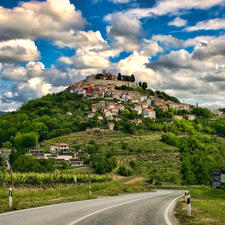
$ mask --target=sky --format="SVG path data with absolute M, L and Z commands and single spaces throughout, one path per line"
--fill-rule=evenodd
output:
M 1 0 L 0 5 L 0 111 L 12 111 L 17 109 L 23 104 L 32 99 L 38 98 L 49 93 L 62 91 L 71 83 L 84 79 L 86 75 L 93 74 L 106 70 L 115 74 L 134 74 L 137 81 L 146 81 L 150 89 L 163 91 L 178 98 L 183 102 L 193 104 L 197 102 L 203 107 L 214 108 L 225 107 L 225 0 L 190 0 L 186 1 L 176 0 L 49 0 L 31 1 Z

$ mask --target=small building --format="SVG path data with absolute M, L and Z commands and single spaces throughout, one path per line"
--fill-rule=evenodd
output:
M 183 116 L 179 115 L 173 115 L 173 119 L 178 119 L 179 120 L 183 119 Z
M 98 116 L 98 120 L 103 120 L 104 118 L 102 116 Z
M 152 118 L 152 119 L 156 118 L 156 114 L 155 110 L 148 108 L 143 110 L 143 114 L 145 118 Z
M 12 150 L 7 148 L 3 148 L 1 149 L 0 150 L 0 156 L 1 154 L 4 159 L 9 159 L 10 153 L 11 155 Z
M 168 104 L 169 108 L 174 108 L 172 109 L 179 110 L 180 108 L 180 104 L 175 103 L 171 101 L 167 101 L 167 106 Z
M 190 107 L 188 104 L 179 104 L 179 108 L 180 110 L 184 110 L 189 111 Z
M 29 154 L 32 155 L 39 154 L 43 154 L 46 152 L 43 150 L 29 150 Z
M 109 124 L 108 122 L 109 130 L 112 130 L 113 132 L 115 124 L 113 122 L 109 122 Z
M 50 152 L 54 154 L 59 154 L 57 153 L 62 152 L 66 151 L 66 152 L 68 151 L 70 147 L 69 144 L 65 143 L 57 143 L 57 144 L 49 146 L 49 148 Z
M 90 113 L 88 116 L 89 119 L 94 117 L 95 115 L 95 113 Z
M 195 120 L 195 115 L 189 114 L 188 114 L 187 118 L 188 116 L 188 120 L 192 121 Z
M 69 164 L 72 166 L 83 166 L 83 160 L 77 159 L 78 158 L 73 158 L 69 160 Z
M 168 110 L 168 106 L 166 105 L 162 105 L 158 107 L 164 111 Z
M 105 117 L 110 118 L 112 117 L 112 113 L 111 113 L 110 109 L 105 109 L 104 112 Z
M 151 107 L 152 101 L 152 100 L 148 98 L 147 101 L 148 108 L 150 105 Z
M 115 108 L 111 110 L 111 112 L 113 116 L 118 115 L 119 111 L 119 110 Z
M 92 104 L 91 111 L 92 109 L 92 113 L 96 113 L 97 109 L 97 104 Z
M 147 96 L 145 95 L 140 95 L 139 99 L 141 103 L 142 102 L 147 101 Z
M 134 109 L 133 109 L 135 113 L 137 113 L 139 115 L 143 114 L 142 113 L 142 107 L 139 105 L 135 105 Z

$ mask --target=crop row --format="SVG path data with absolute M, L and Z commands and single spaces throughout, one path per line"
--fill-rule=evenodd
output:
M 12 178 L 9 173 L 0 173 L 0 185 L 6 184 L 7 185 L 11 184 L 12 181 L 13 185 L 26 184 L 34 185 L 49 184 L 59 183 L 66 184 L 74 183 L 74 176 L 75 174 L 53 173 L 13 173 Z M 76 174 L 77 179 L 78 184 L 79 183 L 86 183 L 90 181 L 91 182 L 100 182 L 98 183 L 109 181 L 111 180 L 111 177 L 106 175 L 102 175 L 79 173 L 81 174 Z

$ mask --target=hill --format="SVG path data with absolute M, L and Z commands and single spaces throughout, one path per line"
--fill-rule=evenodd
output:
M 107 87 L 99 85 L 99 83 L 93 84 L 89 80 L 72 85 L 63 92 L 55 94 L 47 95 L 39 99 L 32 100 L 25 104 L 18 110 L 0 117 L 0 147 L 16 149 L 18 152 L 13 152 L 10 157 L 10 161 L 16 171 L 23 160 L 31 160 L 31 158 L 22 156 L 31 148 L 43 149 L 48 153 L 49 146 L 61 142 L 65 142 L 71 146 L 69 154 L 77 153 L 79 158 L 91 167 L 98 173 L 118 173 L 125 176 L 135 175 L 147 178 L 152 182 L 160 183 L 164 182 L 194 184 L 209 183 L 209 175 L 211 170 L 225 170 L 225 157 L 223 143 L 217 136 L 225 137 L 225 119 L 213 118 L 209 110 L 202 108 L 198 108 L 182 103 L 175 98 L 159 91 L 154 92 L 143 84 L 138 87 L 133 87 L 125 85 L 117 86 L 114 80 L 107 83 Z M 42 172 L 49 168 L 54 169 L 53 161 L 49 160 Z M 198 174 L 204 170 L 205 178 L 200 180 Z M 30 169 L 32 171 L 40 170 L 38 166 Z M 102 87 L 106 88 L 103 96 L 101 95 Z M 201 166 L 197 165 L 201 160 Z M 62 164 L 62 169 L 66 165 Z

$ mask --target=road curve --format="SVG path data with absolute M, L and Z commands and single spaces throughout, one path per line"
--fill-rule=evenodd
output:
M 183 193 L 182 191 L 168 190 L 158 190 L 155 192 L 142 193 L 123 195 L 112 197 L 106 197 L 97 199 L 73 202 L 35 208 L 0 214 L 0 225 L 167 225 L 164 216 L 165 211 L 170 202 L 172 201 Z

